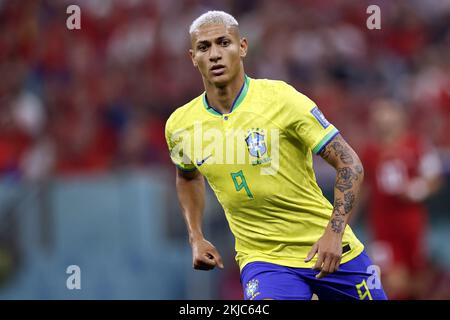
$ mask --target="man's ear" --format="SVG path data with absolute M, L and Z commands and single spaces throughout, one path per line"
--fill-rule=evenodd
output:
M 248 42 L 246 38 L 244 36 L 240 41 L 240 56 L 241 58 L 245 58 L 247 54 L 248 46 Z
M 189 49 L 189 55 L 193 64 L 193 66 L 197 68 L 198 66 L 198 65 L 195 60 L 194 57 L 194 53 L 193 49 Z

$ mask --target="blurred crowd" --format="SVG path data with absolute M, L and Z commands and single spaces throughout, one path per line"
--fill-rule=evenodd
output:
M 285 80 L 315 100 L 327 116 L 357 148 L 365 146 L 371 101 L 381 96 L 394 98 L 405 106 L 413 122 L 412 130 L 424 133 L 439 149 L 443 157 L 448 157 L 450 146 L 450 4 L 446 1 L 378 1 L 381 11 L 381 30 L 368 30 L 366 25 L 368 1 L 338 1 L 331 4 L 324 0 L 246 1 L 85 0 L 71 1 L 32 0 L 12 1 L 2 0 L 0 7 L 0 175 L 36 179 L 49 174 L 67 174 L 102 171 L 129 166 L 144 166 L 155 163 L 168 164 L 168 158 L 163 134 L 165 121 L 173 110 L 202 92 L 202 84 L 186 53 L 189 47 L 188 26 L 195 17 L 211 8 L 223 9 L 235 15 L 240 23 L 242 35 L 248 37 L 250 48 L 245 70 L 253 78 L 265 77 Z M 81 9 L 81 30 L 67 30 L 66 24 L 68 4 L 78 4 Z

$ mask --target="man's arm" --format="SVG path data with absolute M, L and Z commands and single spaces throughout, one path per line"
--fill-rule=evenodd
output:
M 223 268 L 222 258 L 214 246 L 203 237 L 202 228 L 202 218 L 204 209 L 205 197 L 205 184 L 204 179 L 198 170 L 192 171 L 184 171 L 177 168 L 176 179 L 176 185 L 177 193 L 183 215 L 188 231 L 190 244 L 192 248 L 193 262 L 194 269 L 203 270 L 208 270 L 212 269 L 216 266 Z
M 339 133 L 332 139 L 320 153 L 320 156 L 336 169 L 337 172 L 334 189 L 334 206 L 331 218 L 322 237 L 314 244 L 305 261 L 310 261 L 318 252 L 318 257 L 317 262 L 313 268 L 321 271 L 316 277 L 321 278 L 330 273 L 337 271 L 340 264 L 342 253 L 342 239 L 346 225 L 352 213 L 355 203 L 359 196 L 360 190 L 364 175 L 362 163 L 357 155 Z
M 409 201 L 416 202 L 422 202 L 437 192 L 442 185 L 443 181 L 442 176 L 442 164 L 438 154 L 435 150 L 431 149 L 425 152 L 421 157 L 419 161 L 418 176 L 409 181 L 406 186 L 406 189 L 402 195 L 403 198 Z

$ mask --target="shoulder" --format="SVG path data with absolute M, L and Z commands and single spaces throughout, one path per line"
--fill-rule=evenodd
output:
M 314 102 L 304 94 L 296 89 L 295 87 L 286 82 L 281 80 L 261 79 L 253 79 L 252 83 L 255 87 L 255 91 L 257 91 L 259 95 L 267 97 L 269 99 L 276 99 L 280 103 L 289 106 L 293 106 L 303 105 L 309 107 L 315 104 Z
M 270 94 L 279 93 L 281 89 L 281 91 L 288 90 L 291 86 L 285 82 L 281 80 L 263 79 L 252 79 L 251 85 L 255 86 L 255 90 L 257 90 L 263 93 L 268 94 Z
M 196 118 L 198 118 L 198 114 L 201 109 L 203 94 L 174 110 L 167 120 L 166 123 L 166 131 L 174 131 L 183 128 L 187 123 L 191 123 Z M 192 121 L 189 120 L 192 119 Z

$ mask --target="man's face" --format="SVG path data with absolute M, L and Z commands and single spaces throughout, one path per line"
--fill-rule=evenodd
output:
M 374 110 L 372 116 L 372 120 L 375 127 L 376 132 L 379 137 L 394 136 L 401 134 L 404 129 L 405 121 L 405 116 L 400 109 L 389 101 L 382 101 L 374 104 Z
M 192 35 L 191 38 L 192 49 L 189 50 L 194 66 L 198 68 L 203 77 L 210 82 L 217 85 L 226 84 L 236 76 L 240 71 L 242 60 L 245 56 L 247 51 L 247 42 L 245 38 L 240 39 L 237 27 L 228 27 L 221 24 L 210 24 L 199 27 Z

